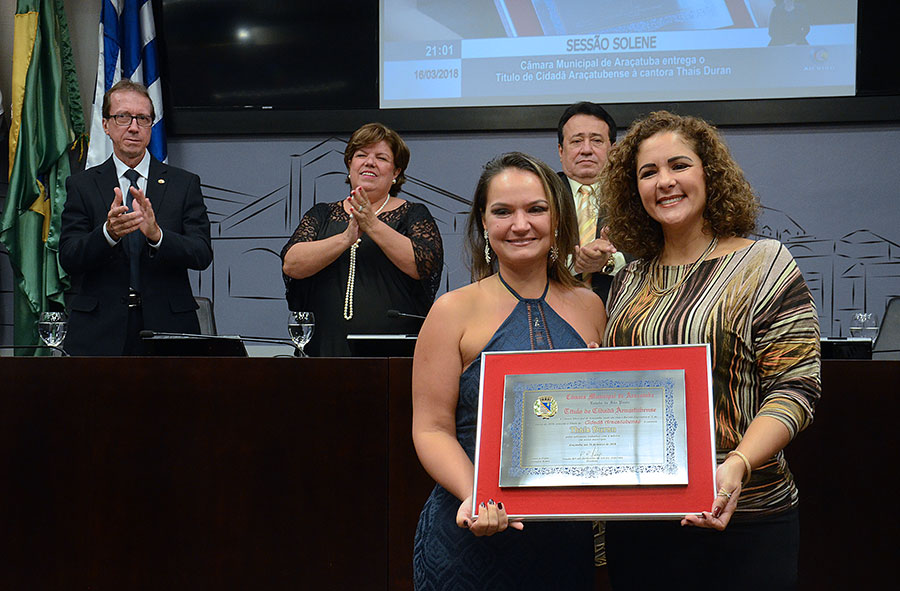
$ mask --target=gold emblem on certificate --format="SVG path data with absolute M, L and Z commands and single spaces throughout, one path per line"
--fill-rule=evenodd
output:
M 535 401 L 533 407 L 535 415 L 543 419 L 548 419 L 556 415 L 558 408 L 558 404 L 553 396 L 545 395 L 543 396 L 539 396 Z
M 510 486 L 684 485 L 688 483 L 684 369 L 653 370 L 583 372 L 544 374 L 507 374 L 505 382 L 499 485 Z

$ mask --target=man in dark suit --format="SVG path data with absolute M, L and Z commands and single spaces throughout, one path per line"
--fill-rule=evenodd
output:
M 197 175 L 156 161 L 147 150 L 155 113 L 146 87 L 124 79 L 105 93 L 103 105 L 103 127 L 113 144 L 113 156 L 102 164 L 70 177 L 67 181 L 67 198 L 62 218 L 59 254 L 62 267 L 74 277 L 73 290 L 68 294 L 69 326 L 65 347 L 72 355 L 139 355 L 144 353 L 139 333 L 145 328 L 153 331 L 199 333 L 197 309 L 186 270 L 203 270 L 211 263 L 212 254 L 209 222 Z
M 581 240 L 570 263 L 570 268 L 574 273 L 589 277 L 593 290 L 606 302 L 613 275 L 626 265 L 624 253 L 619 253 L 606 237 L 596 206 L 599 177 L 607 158 L 607 152 L 616 139 L 616 125 L 611 116 L 599 105 L 589 102 L 580 102 L 570 106 L 565 110 L 558 123 L 558 149 L 563 172 L 558 173 L 574 200 Z

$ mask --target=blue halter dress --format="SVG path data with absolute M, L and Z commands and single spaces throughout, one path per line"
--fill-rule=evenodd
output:
M 458 527 L 455 520 L 461 501 L 437 484 L 425 504 L 419 519 L 414 543 L 414 577 L 416 590 L 447 590 L 460 591 L 554 589 L 578 590 L 594 588 L 594 576 L 592 530 L 590 522 L 527 522 L 523 531 L 510 528 L 493 536 L 476 537 L 466 529 Z M 484 351 L 495 351 L 582 348 L 587 345 L 577 332 L 546 304 L 547 287 L 538 299 L 523 299 L 500 278 L 504 285 L 520 301 L 485 346 Z M 481 355 L 461 373 L 456 418 L 457 439 L 469 457 L 474 461 Z

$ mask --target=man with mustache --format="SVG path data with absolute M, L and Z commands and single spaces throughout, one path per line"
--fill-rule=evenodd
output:
M 599 105 L 586 101 L 570 105 L 561 116 L 557 127 L 559 156 L 563 171 L 558 173 L 564 184 L 570 190 L 575 203 L 581 240 L 570 262 L 570 269 L 590 283 L 593 290 L 606 302 L 613 275 L 626 265 L 625 255 L 617 251 L 606 237 L 597 209 L 597 190 L 600 174 L 606 162 L 607 153 L 616 138 L 616 126 L 612 117 Z

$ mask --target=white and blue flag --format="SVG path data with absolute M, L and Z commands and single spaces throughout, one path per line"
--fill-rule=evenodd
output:
M 154 20 L 151 0 L 102 0 L 99 29 L 99 58 L 91 121 L 89 151 L 85 167 L 91 167 L 103 163 L 112 153 L 112 144 L 102 129 L 102 103 L 105 92 L 123 77 L 143 84 L 148 88 L 156 115 L 148 148 L 152 155 L 160 161 L 165 162 L 167 158 L 161 84 L 159 73 Z

